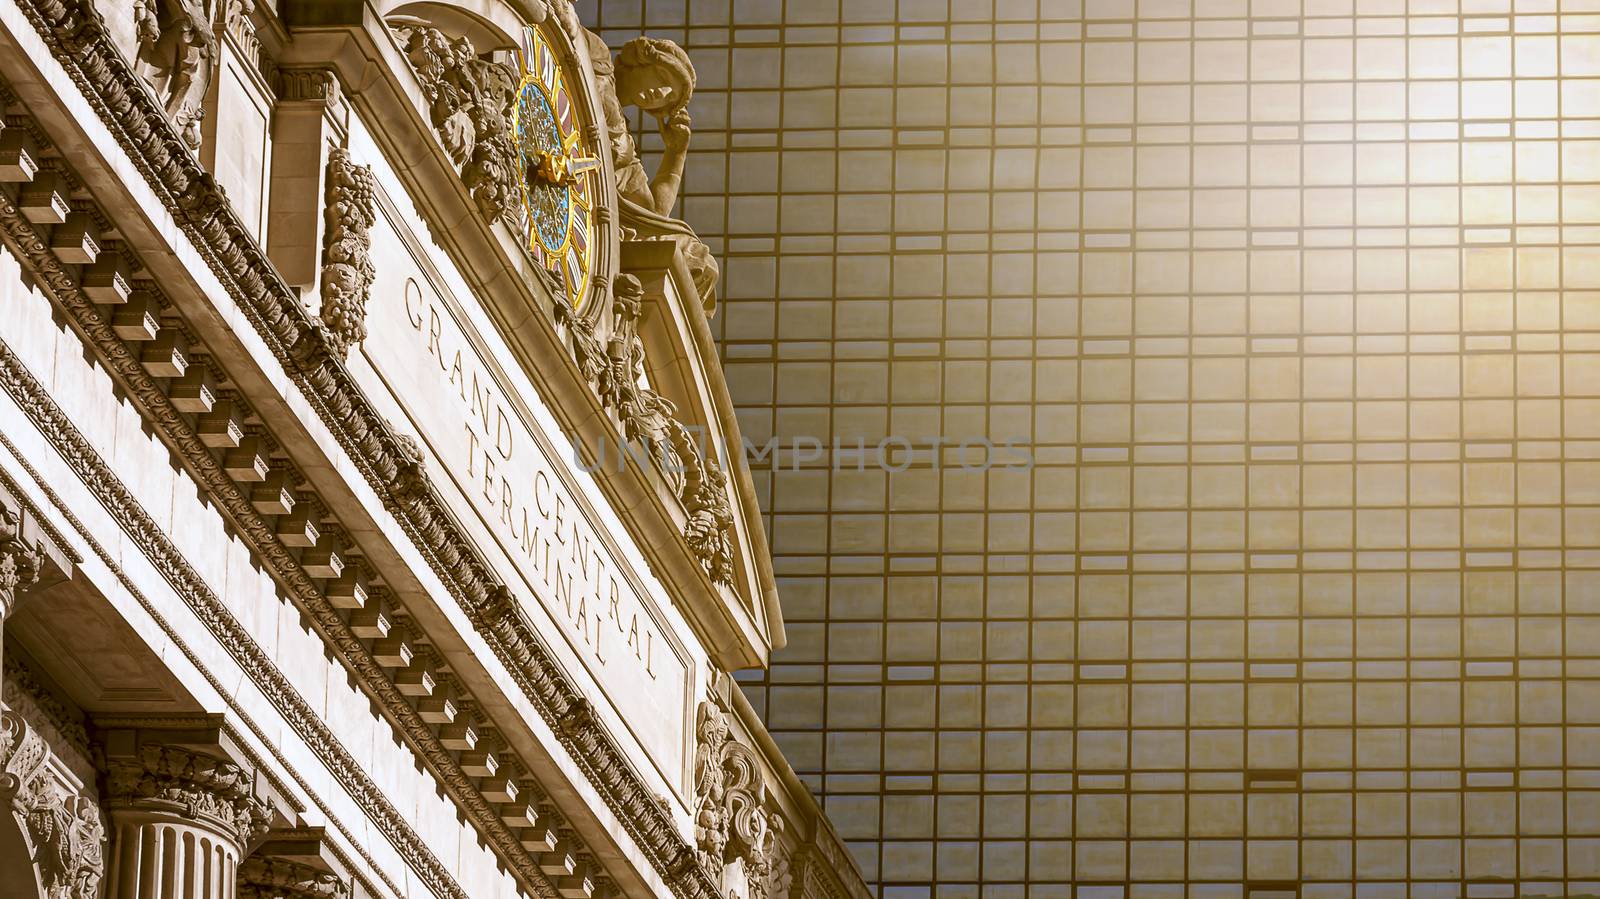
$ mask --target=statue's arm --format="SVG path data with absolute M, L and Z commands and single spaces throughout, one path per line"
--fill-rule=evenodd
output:
M 670 216 L 677 200 L 690 138 L 689 116 L 681 111 L 661 121 L 660 126 L 665 148 L 651 183 L 651 191 L 656 212 L 664 216 Z

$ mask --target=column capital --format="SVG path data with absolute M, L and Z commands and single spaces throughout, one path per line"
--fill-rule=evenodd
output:
M 253 856 L 242 862 L 239 871 L 239 899 L 349 899 L 351 892 L 349 883 L 334 873 L 283 858 Z
M 23 533 L 23 521 L 21 513 L 0 505 L 0 622 L 8 617 L 19 595 L 38 582 L 41 563 L 40 553 L 37 549 L 28 545 Z
M 106 805 L 113 814 L 125 810 L 170 815 L 216 830 L 233 840 L 241 852 L 265 833 L 272 819 L 273 808 L 253 771 L 227 758 L 230 743 L 218 716 L 198 716 L 192 719 L 157 719 L 146 723 L 136 719 L 114 719 L 97 721 L 101 765 L 106 775 Z
M 73 565 L 81 560 L 67 547 L 63 538 L 41 515 L 37 507 L 23 495 L 19 487 L 7 473 L 0 469 L 0 622 L 4 621 L 20 599 L 31 590 L 46 588 L 70 577 Z

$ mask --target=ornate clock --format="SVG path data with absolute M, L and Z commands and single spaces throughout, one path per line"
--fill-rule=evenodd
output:
M 530 253 L 565 287 L 566 297 L 574 309 L 581 309 L 591 280 L 595 241 L 594 204 L 597 198 L 600 161 L 587 136 L 588 129 L 575 95 L 582 96 L 581 80 L 570 80 L 550 43 L 536 26 L 527 26 L 518 48 L 521 76 L 513 109 L 513 135 L 518 151 Z

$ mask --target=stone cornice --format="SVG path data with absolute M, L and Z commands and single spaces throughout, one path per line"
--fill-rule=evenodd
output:
M 587 701 L 555 661 L 519 607 L 457 526 L 398 436 L 366 400 L 357 385 L 234 212 L 213 177 L 202 170 L 169 121 L 116 50 L 98 14 L 86 0 L 19 0 L 18 4 L 79 87 L 285 369 L 461 605 L 463 610 L 643 853 L 681 899 L 716 899 L 721 892 L 665 809 L 658 805 L 612 736 L 594 718 Z M 230 505 L 240 502 L 239 488 L 210 473 L 216 463 L 181 416 L 160 407 L 145 410 L 205 484 Z M 149 382 L 93 305 L 84 302 L 71 312 L 78 327 L 95 326 L 86 335 L 120 379 Z M 384 710 L 404 724 L 416 715 L 358 641 L 334 639 L 333 643 L 357 666 L 373 673 L 362 682 L 377 692 Z M 516 838 L 481 812 L 488 800 L 451 790 L 504 856 L 514 861 L 527 855 L 507 843 Z M 293 560 L 269 534 L 262 551 L 291 565 L 274 570 L 303 598 L 321 596 L 314 581 L 293 572 Z M 58 301 L 75 285 L 59 265 L 40 274 Z M 32 229 L 11 236 L 26 243 L 22 257 L 32 264 L 49 263 Z M 370 788 L 364 800 L 379 805 L 373 814 L 393 813 L 378 791 Z M 285 682 L 284 704 L 304 703 Z M 248 669 L 276 672 L 269 660 L 260 659 Z M 262 652 L 245 634 L 240 651 Z M 340 619 L 314 615 L 313 619 L 331 629 Z M 543 895 L 546 881 L 537 877 L 527 885 Z M 324 745 L 324 752 L 347 755 L 341 747 Z M 143 400 L 154 401 L 148 389 L 134 392 Z M 242 525 L 260 517 L 240 515 Z

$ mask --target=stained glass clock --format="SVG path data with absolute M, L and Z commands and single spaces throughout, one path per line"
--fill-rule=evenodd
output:
M 598 191 L 599 158 L 587 135 L 588 129 L 575 94 L 581 91 L 581 80 L 569 79 L 555 51 L 537 27 L 526 27 L 518 48 L 521 76 L 513 111 L 513 133 L 518 149 L 523 199 L 528 225 L 528 247 L 533 256 L 565 289 L 566 297 L 575 309 L 581 309 L 591 280 L 595 241 L 593 209 Z

